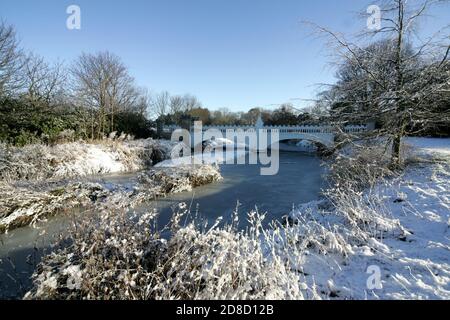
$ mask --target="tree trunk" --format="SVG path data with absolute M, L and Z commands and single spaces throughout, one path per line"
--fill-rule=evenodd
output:
M 398 127 L 394 128 L 394 136 L 392 148 L 391 161 L 391 165 L 395 168 L 400 166 L 401 162 L 401 141 L 404 134 L 405 127 L 403 93 L 404 95 L 403 88 L 403 45 L 404 23 L 404 0 L 397 0 L 398 6 L 398 16 L 397 27 L 398 29 L 396 54 L 397 56 L 395 64 L 396 76 L 396 88 L 395 86 L 396 94 L 396 112 L 399 118 L 398 123 Z
M 111 118 L 111 120 L 110 133 L 114 132 L 114 109 L 112 105 Z
M 401 149 L 402 133 L 399 132 L 394 136 L 392 148 L 391 162 L 391 166 L 394 168 L 398 168 L 400 166 L 401 162 Z
M 90 110 L 92 111 L 91 114 L 91 139 L 93 142 L 94 138 L 94 129 L 95 113 L 93 108 Z

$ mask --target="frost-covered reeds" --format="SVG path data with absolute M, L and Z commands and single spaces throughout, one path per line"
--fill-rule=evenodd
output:
M 99 183 L 84 181 L 75 181 L 69 182 L 61 181 L 57 183 L 25 183 L 16 185 L 0 182 L 1 193 L 0 202 L 0 233 L 19 227 L 35 223 L 47 217 L 72 210 L 77 207 L 81 207 L 93 210 L 103 210 L 130 209 L 142 202 L 154 200 L 159 197 L 163 197 L 169 194 L 192 190 L 193 188 L 220 180 L 221 176 L 218 168 L 214 166 L 204 165 L 205 166 L 174 168 L 149 169 L 139 174 L 136 184 L 130 190 L 119 185 L 109 188 Z
M 292 269 L 281 244 L 272 233 L 268 233 L 262 228 L 261 217 L 255 213 L 249 215 L 250 227 L 245 231 L 238 231 L 235 224 L 219 227 L 219 223 L 209 226 L 194 221 L 182 226 L 178 223 L 186 212 L 186 206 L 181 205 L 168 227 L 171 231 L 171 237 L 166 240 L 160 239 L 158 230 L 153 228 L 156 213 L 152 212 L 133 217 L 118 213 L 105 211 L 99 216 L 83 220 L 69 237 L 70 246 L 62 246 L 60 250 L 46 257 L 34 275 L 34 287 L 25 297 L 32 299 L 302 299 L 311 294 L 301 283 L 299 273 Z

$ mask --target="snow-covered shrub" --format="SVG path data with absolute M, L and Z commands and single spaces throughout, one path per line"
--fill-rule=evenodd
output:
M 295 239 L 296 246 L 295 247 L 294 253 L 299 254 L 299 253 L 303 254 L 307 250 L 312 250 L 317 253 L 322 255 L 333 254 L 340 254 L 345 257 L 352 253 L 352 249 L 346 236 L 346 232 L 343 232 L 343 227 L 337 224 L 325 226 L 311 217 L 307 218 L 299 217 L 295 220 L 295 225 L 289 228 L 282 229 L 285 237 L 289 239 Z M 298 259 L 303 260 L 301 256 Z
M 88 176 L 86 175 L 133 171 L 139 170 L 169 157 L 172 144 L 168 141 L 148 140 L 117 142 L 106 140 L 90 143 L 78 142 L 61 144 L 50 146 L 38 144 L 30 145 L 20 148 L 0 144 L 0 176 L 3 181 L 26 180 L 44 180 Z
M 249 217 L 252 227 L 245 231 L 238 231 L 232 224 L 219 228 L 217 223 L 210 227 L 201 227 L 193 223 L 183 226 L 178 223 L 186 212 L 186 206 L 180 205 L 180 210 L 173 218 L 170 227 L 172 234 L 169 240 L 162 240 L 152 227 L 156 216 L 154 212 L 138 216 L 131 216 L 115 212 L 104 212 L 98 217 L 85 218 L 63 242 L 59 250 L 44 258 L 34 275 L 34 287 L 25 297 L 29 299 L 299 299 L 304 298 L 308 291 L 301 283 L 298 273 L 291 269 L 289 261 L 283 254 L 289 249 L 280 250 L 280 242 L 266 241 L 269 236 L 261 227 L 261 219 L 254 213 Z
M 324 192 L 325 195 L 332 205 L 334 214 L 344 218 L 346 222 L 352 229 L 352 234 L 363 241 L 365 241 L 370 237 L 379 237 L 388 232 L 395 233 L 393 232 L 404 233 L 398 221 L 391 218 L 389 210 L 385 207 L 385 201 L 375 189 L 379 184 L 387 184 L 390 178 L 394 177 L 398 174 L 390 169 L 390 156 L 387 152 L 385 147 L 379 144 L 368 143 L 360 146 L 354 145 L 351 150 L 345 150 L 337 155 L 330 166 L 330 176 L 331 187 Z
M 222 177 L 217 166 L 207 165 L 203 165 L 199 166 L 186 166 L 174 168 L 166 168 L 152 169 L 140 174 L 138 180 L 141 184 L 140 189 L 151 190 L 151 193 L 154 194 L 163 196 L 167 194 L 190 191 L 194 188 L 221 180 Z
M 203 229 L 198 228 L 192 223 L 185 227 L 177 228 L 169 241 L 165 257 L 167 261 L 156 270 L 160 274 L 158 283 L 155 288 L 157 298 L 170 299 L 302 299 L 306 293 L 302 293 L 299 275 L 290 268 L 289 260 L 285 257 L 282 251 L 266 238 L 270 235 L 261 227 L 261 218 L 254 212 L 249 215 L 251 227 L 246 231 L 239 231 L 231 225 L 220 228 L 214 227 Z
M 372 192 L 369 190 L 362 192 L 351 188 L 347 189 L 336 187 L 326 191 L 328 198 L 332 203 L 334 207 L 334 214 L 343 217 L 350 228 L 352 236 L 366 242 L 369 237 L 382 238 L 389 234 L 396 236 L 404 235 L 405 231 L 398 220 L 392 218 L 389 210 L 386 206 L 385 201 L 378 192 Z
M 329 181 L 336 186 L 346 188 L 345 184 L 351 184 L 351 187 L 361 190 L 371 186 L 380 179 L 391 176 L 394 174 L 389 167 L 391 162 L 389 154 L 384 146 L 380 144 L 367 143 L 360 145 L 354 145 L 349 149 L 344 149 L 336 153 L 329 166 Z
M 76 222 L 71 234 L 62 240 L 60 249 L 47 256 L 38 267 L 34 276 L 35 287 L 25 297 L 39 299 L 123 299 L 142 298 L 146 297 L 147 286 L 152 283 L 151 274 L 145 268 L 146 250 L 152 247 L 150 229 L 153 218 L 153 214 L 146 214 L 131 220 L 124 212 L 104 212 L 98 215 L 87 217 Z

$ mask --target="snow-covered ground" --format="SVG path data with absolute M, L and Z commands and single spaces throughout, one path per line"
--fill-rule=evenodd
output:
M 77 142 L 49 146 L 37 144 L 33 145 L 28 145 L 22 148 L 10 147 L 0 143 L 0 177 L 6 181 L 31 180 L 65 179 L 100 174 L 127 172 L 131 172 L 143 169 L 156 162 L 169 158 L 170 152 L 174 143 L 164 140 L 145 139 L 147 140 L 121 141 L 106 140 L 93 143 Z
M 408 146 L 412 147 L 418 153 L 422 155 L 431 155 L 446 156 L 450 156 L 450 138 L 424 138 L 408 137 L 404 139 L 404 143 Z
M 326 255 L 316 253 L 312 251 L 307 253 L 302 265 L 302 271 L 305 275 L 305 281 L 310 285 L 315 284 L 322 294 L 341 299 L 351 298 L 364 299 L 450 299 L 450 157 L 450 139 L 408 138 L 405 142 L 410 145 L 416 154 L 440 159 L 429 163 L 419 163 L 409 166 L 400 177 L 379 185 L 370 192 L 380 200 L 378 207 L 383 209 L 386 218 L 399 224 L 404 231 L 403 235 L 387 232 L 371 238 L 365 243 L 349 241 L 348 257 L 338 254 L 330 253 Z M 323 225 L 336 223 L 336 218 L 331 215 L 324 214 L 315 218 Z M 303 210 L 296 212 L 293 216 L 303 216 L 306 209 L 306 205 Z M 379 278 L 381 286 L 374 288 L 377 284 Z M 309 207 L 317 205 L 313 203 Z

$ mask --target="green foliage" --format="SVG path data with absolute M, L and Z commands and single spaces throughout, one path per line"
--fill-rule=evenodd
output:
M 14 137 L 13 144 L 22 147 L 28 144 L 31 144 L 40 142 L 40 140 L 35 133 L 32 133 L 28 131 L 24 131 L 22 128 L 20 132 L 17 136 Z
M 56 142 L 60 133 L 64 130 L 72 128 L 71 117 L 64 117 L 59 110 L 50 108 L 44 104 L 34 104 L 22 99 L 3 99 L 0 103 L 0 116 L 3 120 L 0 129 L 0 139 L 5 142 L 20 146 L 32 143 L 42 142 L 51 143 Z
M 116 126 L 113 128 L 119 132 L 124 132 L 132 135 L 136 138 L 139 139 L 143 138 L 154 137 L 155 133 L 152 129 L 155 126 L 152 121 L 148 120 L 143 114 L 131 111 L 123 111 L 118 114 L 116 120 Z
M 0 117 L 2 121 L 0 125 L 0 141 L 19 146 L 40 142 L 42 143 L 51 144 L 63 141 L 78 139 L 86 139 L 90 137 L 91 125 L 91 119 L 85 116 L 86 114 L 75 109 L 71 106 L 51 106 L 46 103 L 32 103 L 23 98 L 6 98 L 0 100 Z M 133 135 L 137 138 L 147 138 L 153 136 L 152 123 L 142 114 L 132 110 L 122 112 L 118 114 L 116 119 L 114 129 L 120 133 L 122 132 Z M 108 130 L 105 134 L 110 134 Z

